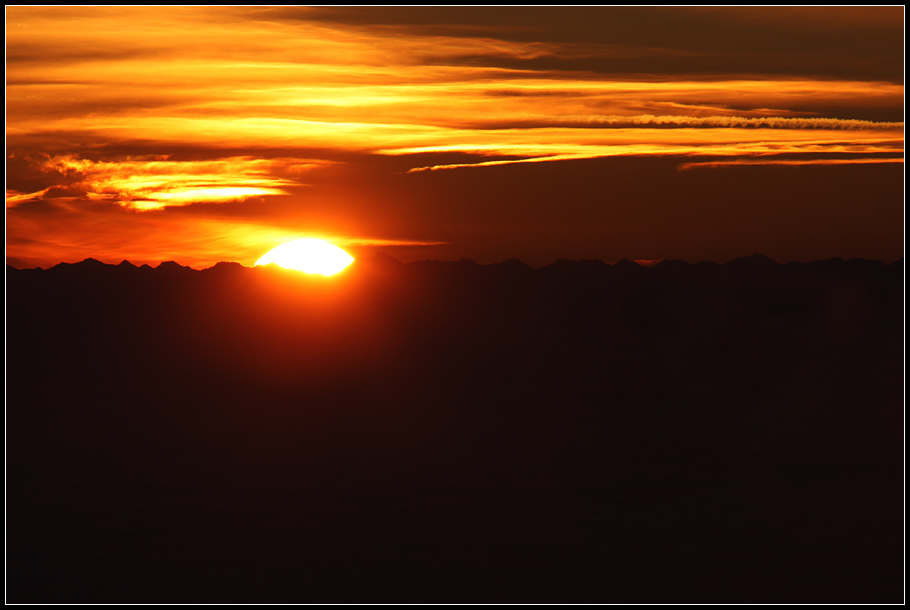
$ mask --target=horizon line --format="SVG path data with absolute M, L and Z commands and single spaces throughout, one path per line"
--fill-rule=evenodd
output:
M 677 262 L 689 265 L 710 264 L 722 266 L 739 261 L 757 260 L 768 261 L 776 265 L 783 266 L 794 264 L 807 264 L 832 261 L 841 261 L 845 262 L 856 261 L 879 262 L 886 266 L 894 265 L 904 260 L 902 256 L 889 263 L 879 259 L 832 257 L 807 261 L 792 261 L 782 262 L 758 252 L 749 255 L 736 257 L 723 263 L 706 259 L 694 263 L 683 259 L 630 259 L 626 257 L 616 260 L 607 260 L 591 258 L 570 259 L 564 257 L 539 267 L 532 267 L 520 259 L 514 257 L 491 263 L 479 263 L 465 257 L 455 260 L 426 259 L 404 262 L 384 252 L 381 251 L 369 257 L 363 257 L 354 261 L 370 261 L 380 257 L 391 260 L 400 265 L 407 265 L 427 263 L 437 263 L 442 264 L 451 263 L 471 264 L 481 267 L 492 267 L 515 261 L 531 270 L 545 269 L 558 264 L 573 263 L 599 263 L 612 268 L 619 264 L 632 264 L 643 269 L 653 268 L 665 262 L 673 263 Z M 222 261 L 201 269 L 182 264 L 173 260 L 161 261 L 155 266 L 145 263 L 137 265 L 127 259 L 117 263 L 106 263 L 93 257 L 88 257 L 73 263 L 63 261 L 47 267 L 18 267 L 7 261 L 6 268 L 21 271 L 49 270 L 64 265 L 78 265 L 86 263 L 96 263 L 107 266 L 116 267 L 125 265 L 139 269 L 146 267 L 153 270 L 166 266 L 176 265 L 181 268 L 197 271 L 206 271 L 222 265 L 236 265 L 246 269 L 254 269 L 258 266 L 268 267 L 271 265 L 255 265 L 248 267 L 236 261 Z

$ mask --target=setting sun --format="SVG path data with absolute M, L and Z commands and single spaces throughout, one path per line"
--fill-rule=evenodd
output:
M 331 276 L 343 270 L 355 259 L 340 248 L 322 240 L 316 239 L 298 239 L 275 247 L 256 262 L 256 266 L 274 263 L 284 268 L 298 270 L 307 273 Z

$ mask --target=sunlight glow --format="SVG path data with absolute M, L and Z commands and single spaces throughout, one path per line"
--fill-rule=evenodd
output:
M 302 271 L 307 273 L 331 276 L 341 271 L 354 261 L 353 257 L 340 248 L 322 240 L 316 239 L 299 239 L 278 246 L 270 251 L 256 262 L 256 266 L 274 263 L 284 268 Z
M 153 159 L 134 159 L 115 161 L 97 161 L 79 158 L 74 155 L 47 157 L 41 164 L 42 170 L 82 179 L 68 186 L 84 191 L 89 199 L 113 201 L 124 207 L 139 211 L 153 211 L 176 206 L 185 206 L 197 203 L 221 203 L 246 200 L 254 197 L 288 194 L 283 188 L 299 184 L 297 180 L 287 177 L 275 176 L 275 172 L 295 176 L 314 168 L 317 164 L 326 165 L 330 163 L 299 159 L 259 159 L 247 156 L 195 161 L 175 161 L 163 156 Z
M 686 185 L 709 177 L 693 172 L 735 172 L 796 180 L 786 166 L 857 172 L 894 175 L 904 157 L 904 93 L 897 7 L 848 7 L 843 14 L 829 7 L 692 8 L 672 13 L 679 23 L 703 24 L 705 36 L 681 25 L 677 37 L 659 34 L 669 12 L 622 9 L 605 29 L 584 22 L 608 12 L 562 14 L 553 24 L 544 13 L 517 11 L 514 19 L 455 9 L 413 13 L 403 6 L 381 11 L 325 7 L 105 7 L 11 6 L 7 15 L 7 257 L 21 265 L 46 266 L 88 257 L 156 264 L 165 259 L 204 269 L 230 258 L 248 266 L 273 246 L 304 237 L 319 237 L 343 248 L 441 245 L 438 240 L 464 242 L 475 223 L 449 223 L 459 188 L 476 178 L 488 186 L 517 170 L 532 176 L 530 163 L 550 163 L 549 172 L 606 171 L 619 162 L 581 163 L 583 159 L 650 157 L 687 172 Z M 508 239 L 536 245 L 529 228 L 542 209 L 531 205 L 528 223 L 506 223 L 492 233 L 518 231 Z M 457 217 L 471 217 L 476 208 L 497 191 L 484 187 Z M 592 192 L 576 183 L 553 182 L 554 192 L 579 192 L 578 206 Z M 415 204 L 446 183 L 453 191 L 431 206 Z M 871 221 L 852 216 L 842 230 L 867 231 Z M 372 193 L 378 180 L 390 180 L 403 191 Z M 630 188 L 650 188 L 653 181 L 629 174 Z M 839 208 L 843 214 L 862 214 L 863 206 Z M 754 32 L 736 41 L 722 32 Z

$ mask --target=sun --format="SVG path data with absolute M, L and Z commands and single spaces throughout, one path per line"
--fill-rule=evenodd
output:
M 256 266 L 274 263 L 284 268 L 298 270 L 306 273 L 330 276 L 341 271 L 355 260 L 349 254 L 340 248 L 325 241 L 317 239 L 298 239 L 276 247 L 260 258 L 255 264 Z

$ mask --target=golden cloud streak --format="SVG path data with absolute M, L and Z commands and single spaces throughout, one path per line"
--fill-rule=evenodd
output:
M 898 158 L 874 158 L 836 159 L 811 159 L 807 160 L 787 159 L 740 159 L 725 161 L 693 162 L 681 164 L 678 169 L 682 171 L 699 168 L 713 168 L 729 166 L 751 166 L 784 165 L 789 166 L 812 165 L 843 165 L 889 163 L 904 163 L 904 159 Z
M 47 194 L 53 187 L 49 187 L 33 193 L 23 193 L 13 190 L 6 190 L 6 208 L 9 209 L 25 202 L 40 198 Z
M 649 138 L 641 137 L 642 142 L 634 142 L 635 138 L 617 136 L 614 144 L 538 144 L 488 145 L 452 144 L 443 146 L 381 151 L 388 154 L 447 153 L 458 152 L 487 156 L 512 156 L 523 157 L 518 159 L 501 159 L 470 163 L 444 164 L 411 168 L 408 173 L 467 167 L 475 167 L 622 156 L 684 156 L 688 155 L 747 156 L 792 153 L 841 154 L 895 153 L 902 151 L 903 141 L 889 137 L 883 133 L 877 138 L 868 137 L 853 143 L 837 132 L 823 133 L 817 131 L 780 133 L 773 130 L 735 130 L 731 129 L 710 141 L 700 130 L 674 130 L 670 132 L 658 130 Z M 827 135 L 824 139 L 809 137 Z
M 517 120 L 586 122 L 608 125 L 617 117 L 698 115 L 709 120 L 776 108 L 771 116 L 815 115 L 804 106 L 903 107 L 903 85 L 878 81 L 730 76 L 705 79 L 682 74 L 611 78 L 577 71 L 509 69 L 496 65 L 495 59 L 520 60 L 551 58 L 672 56 L 686 53 L 680 50 L 602 44 L 531 42 L 497 39 L 493 27 L 488 37 L 419 34 L 403 26 L 355 27 L 307 21 L 305 10 L 291 20 L 248 17 L 241 8 L 229 19 L 207 7 L 173 7 L 166 14 L 143 7 L 114 11 L 100 7 L 71 9 L 61 14 L 59 7 L 12 7 L 7 30 L 7 47 L 16 61 L 8 61 L 7 104 L 15 133 L 102 128 L 111 119 L 137 122 L 137 131 L 147 133 L 142 121 L 164 123 L 178 119 L 212 116 L 225 123 L 240 118 L 304 119 L 336 123 L 457 127 Z M 229 125 L 211 132 L 215 140 L 237 135 L 245 141 L 244 126 L 234 135 Z M 179 141 L 180 123 L 157 133 L 157 139 Z M 274 134 L 266 133 L 262 146 L 275 143 Z M 329 139 L 328 146 L 346 146 Z
M 85 190 L 88 198 L 112 200 L 124 207 L 141 211 L 158 210 L 168 207 L 189 205 L 195 203 L 219 203 L 245 200 L 255 196 L 287 194 L 281 187 L 300 184 L 293 180 L 274 176 L 275 170 L 299 174 L 317 166 L 319 162 L 283 159 L 264 160 L 247 157 L 236 157 L 211 161 L 171 161 L 164 159 L 153 160 L 95 161 L 68 156 L 57 156 L 46 159 L 41 165 L 45 171 L 55 171 L 65 175 L 78 175 L 83 178 L 76 186 Z
M 304 81 L 319 78 L 308 72 L 276 75 L 276 82 L 256 83 L 263 75 L 250 75 L 252 84 L 238 92 L 224 74 L 222 81 L 186 89 L 154 87 L 154 83 L 74 84 L 7 85 L 11 135 L 60 131 L 95 131 L 109 124 L 119 131 L 129 131 L 133 125 L 143 137 L 158 140 L 176 138 L 188 122 L 201 121 L 213 141 L 231 140 L 232 134 L 245 138 L 245 126 L 258 119 L 289 120 L 298 123 L 295 132 L 308 132 L 303 124 L 375 125 L 378 130 L 390 125 L 453 128 L 489 127 L 504 123 L 530 127 L 557 123 L 569 126 L 763 127 L 789 129 L 900 129 L 902 124 L 806 116 L 806 111 L 786 110 L 795 104 L 902 105 L 903 87 L 884 83 L 801 81 L 797 89 L 791 81 L 770 80 L 761 82 L 723 81 L 712 83 L 641 83 L 546 80 L 532 87 L 528 82 L 517 86 L 514 75 L 489 75 L 483 83 L 467 82 L 475 70 L 464 69 L 459 82 L 456 74 L 447 74 L 445 82 L 404 85 L 384 83 L 406 76 L 412 69 L 405 69 L 403 75 L 377 74 L 375 83 L 355 84 L 341 82 L 316 86 L 287 86 L 287 78 Z M 124 95 L 144 95 L 150 105 L 138 109 L 122 105 Z M 77 100 L 95 115 L 73 113 L 71 107 Z M 260 146 L 282 142 L 266 131 Z M 414 74 L 416 81 L 433 79 Z M 211 128 L 213 118 L 223 125 Z M 700 101 L 706 98 L 714 101 L 710 106 Z
M 489 155 L 548 156 L 552 160 L 623 154 L 701 154 L 704 146 L 741 147 L 735 154 L 752 154 L 757 132 L 769 146 L 822 137 L 818 132 L 842 132 L 835 138 L 878 151 L 882 131 L 902 141 L 903 122 L 877 122 L 816 115 L 816 108 L 902 108 L 903 85 L 888 82 L 805 78 L 653 76 L 610 78 L 589 73 L 508 69 L 491 65 L 461 65 L 464 57 L 516 58 L 660 55 L 668 50 L 504 41 L 493 38 L 415 35 L 389 36 L 394 29 L 347 28 L 296 20 L 293 24 L 267 20 L 223 22 L 206 9 L 179 9 L 170 18 L 136 8 L 127 18 L 103 9 L 73 12 L 81 28 L 45 9 L 16 8 L 17 21 L 35 24 L 8 30 L 8 45 L 33 58 L 28 62 L 11 62 L 8 71 L 8 141 L 70 133 L 74 138 L 156 142 L 164 146 L 191 141 L 205 147 L 286 148 L 306 147 L 344 152 L 395 154 L 455 151 Z M 219 188 L 256 188 L 281 190 L 285 183 L 196 184 L 197 196 L 216 196 Z M 188 191 L 185 197 L 123 199 L 163 206 L 193 199 Z M 78 53 L 90 39 L 112 52 Z M 187 44 L 177 50 L 172 41 L 185 33 Z M 799 136 L 767 135 L 768 130 L 793 132 Z M 120 19 L 127 19 L 133 28 L 117 28 Z M 599 151 L 589 147 L 623 146 Z M 233 191 L 238 198 L 250 192 Z M 219 49 L 216 60 L 209 49 Z
M 722 128 L 799 129 L 807 130 L 822 129 L 833 130 L 903 130 L 904 124 L 900 122 L 877 122 L 860 120 L 829 118 L 802 118 L 767 116 L 759 117 L 724 116 L 710 116 L 700 117 L 669 115 L 659 116 L 647 115 L 637 116 L 564 117 L 578 122 L 605 127 L 613 126 L 670 127 L 680 128 L 691 127 Z
M 811 152 L 813 146 L 844 147 L 843 152 L 898 152 L 903 150 L 902 123 L 870 124 L 867 129 L 848 121 L 845 129 L 781 129 L 730 127 L 714 129 L 686 127 L 663 129 L 648 127 L 619 127 L 603 129 L 580 129 L 565 127 L 526 129 L 455 129 L 416 124 L 340 123 L 262 118 L 227 121 L 211 118 L 187 118 L 157 119 L 109 120 L 103 132 L 125 138 L 140 138 L 153 140 L 169 133 L 180 133 L 184 137 L 206 139 L 211 144 L 261 146 L 266 142 L 276 146 L 330 147 L 340 150 L 391 155 L 452 152 L 489 155 L 512 156 L 572 155 L 603 156 L 626 153 L 631 154 L 749 154 L 757 152 L 773 152 L 776 146 L 794 152 Z M 59 128 L 63 131 L 81 131 L 100 136 L 102 129 L 93 125 L 95 121 L 68 120 Z M 621 147 L 596 151 L 590 147 Z M 839 126 L 842 121 L 827 119 L 830 124 Z M 720 146 L 727 152 L 714 152 Z

